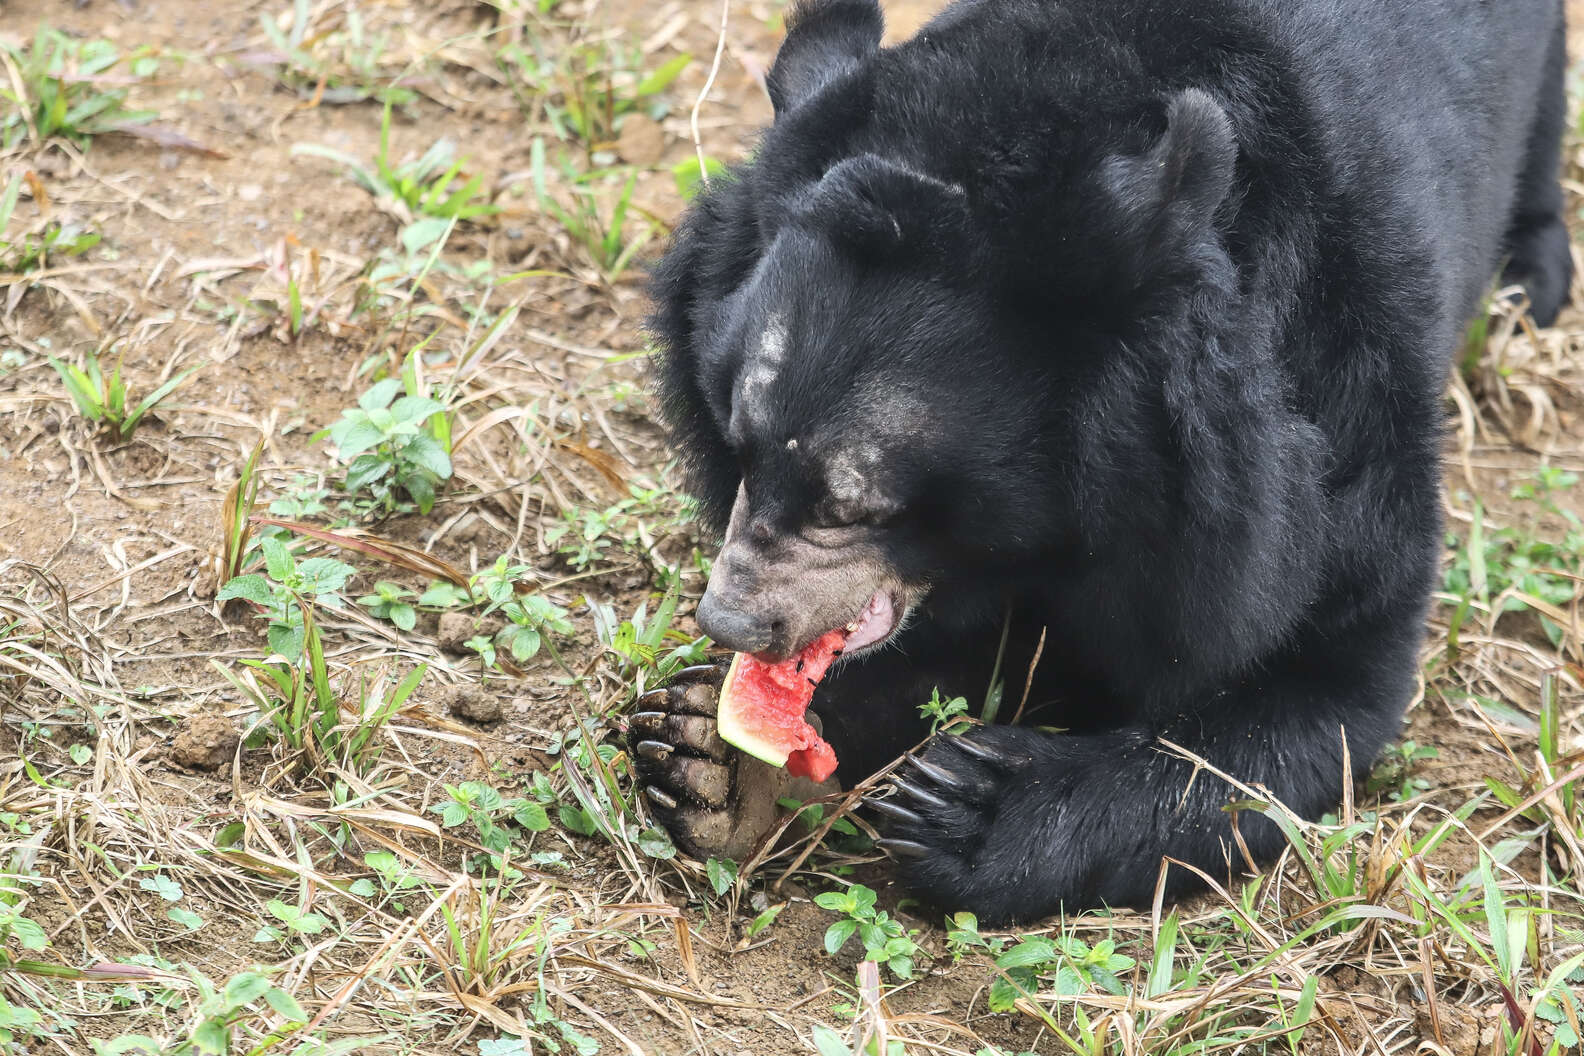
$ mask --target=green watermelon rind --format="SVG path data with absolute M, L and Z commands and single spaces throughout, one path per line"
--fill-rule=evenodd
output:
M 717 730 L 722 740 L 751 756 L 775 767 L 784 767 L 793 749 L 782 751 L 745 727 L 742 722 L 743 709 L 739 708 L 732 692 L 744 654 L 736 653 L 721 687 L 717 715 Z

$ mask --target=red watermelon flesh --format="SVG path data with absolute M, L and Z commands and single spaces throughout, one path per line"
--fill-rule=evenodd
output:
M 848 632 L 840 628 L 822 635 L 795 657 L 771 665 L 741 652 L 735 655 L 721 690 L 718 717 L 718 730 L 724 741 L 771 765 L 785 766 L 789 774 L 822 782 L 835 771 L 838 762 L 832 747 L 803 719 L 816 686 L 842 651 Z

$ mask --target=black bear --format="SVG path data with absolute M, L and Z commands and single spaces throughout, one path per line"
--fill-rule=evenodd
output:
M 709 186 L 681 222 L 653 280 L 660 395 L 705 522 L 725 539 L 697 620 L 721 646 L 779 660 L 834 627 L 856 628 L 812 705 L 849 781 L 867 775 L 926 734 L 917 710 L 935 688 L 980 699 L 997 656 L 1007 685 L 1000 724 L 936 737 L 873 808 L 902 881 L 931 902 L 998 922 L 1151 899 L 1164 856 L 1222 875 L 1280 851 L 1279 830 L 1261 815 L 1227 812 L 1234 788 L 1176 751 L 1179 746 L 1313 818 L 1340 799 L 1346 747 L 1358 771 L 1394 736 L 1411 692 L 1441 537 L 1438 496 L 1444 381 L 1462 330 L 1497 281 L 1525 286 L 1534 319 L 1547 325 L 1567 296 L 1572 269 L 1559 182 L 1564 59 L 1562 0 L 961 0 L 907 42 L 885 48 L 875 0 L 811 0 L 795 8 L 767 84 L 776 115 L 751 161 Z M 693 853 L 744 853 L 773 820 L 779 775 L 719 743 L 710 668 L 649 696 L 631 722 L 635 757 L 657 815 Z M 1187 891 L 1195 877 L 1172 867 L 1168 893 Z M 1044 639 L 1024 708 L 1023 678 Z

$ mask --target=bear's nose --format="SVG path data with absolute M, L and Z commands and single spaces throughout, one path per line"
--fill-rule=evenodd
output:
M 701 600 L 695 615 L 697 624 L 715 643 L 735 652 L 758 654 L 770 652 L 783 627 L 781 621 L 721 601 L 715 590 L 709 589 Z

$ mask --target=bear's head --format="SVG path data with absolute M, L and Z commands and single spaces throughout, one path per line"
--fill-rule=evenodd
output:
M 1228 119 L 1210 97 L 1191 88 L 1140 107 L 1139 132 L 1129 142 L 1086 146 L 1046 199 L 1033 200 L 1027 173 L 968 172 L 944 156 L 931 166 L 929 129 L 874 128 L 861 114 L 877 105 L 880 15 L 872 0 L 825 0 L 800 6 L 767 83 L 778 118 L 756 159 L 707 191 L 689 212 L 656 272 L 653 329 L 661 349 L 661 388 L 674 438 L 706 520 L 726 535 L 697 617 L 703 630 L 726 648 L 783 659 L 829 629 L 848 627 L 848 655 L 879 647 L 895 636 L 912 608 L 933 590 L 968 619 L 982 619 L 1030 557 L 1074 544 L 1070 513 L 1081 498 L 1074 467 L 1096 454 L 1080 452 L 1071 417 L 1139 412 L 1114 385 L 1115 408 L 1087 399 L 1097 377 L 1117 369 L 1134 318 L 1160 311 L 1155 288 L 1189 281 L 1217 245 L 1212 218 L 1229 192 L 1236 152 Z M 1047 310 L 1053 298 L 1080 306 L 1062 316 Z

